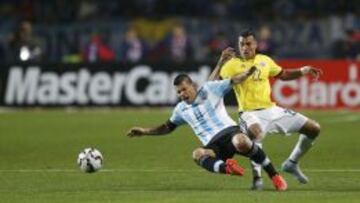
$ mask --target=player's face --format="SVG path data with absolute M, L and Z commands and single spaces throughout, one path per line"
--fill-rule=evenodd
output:
M 251 36 L 245 37 L 239 37 L 239 48 L 241 56 L 246 59 L 251 59 L 255 57 L 256 53 L 257 43 L 254 37 L 254 36 L 249 35 Z
M 183 81 L 178 85 L 176 87 L 177 96 L 183 101 L 184 101 L 189 104 L 193 102 L 195 100 L 196 96 L 196 90 L 195 85 L 187 81 Z

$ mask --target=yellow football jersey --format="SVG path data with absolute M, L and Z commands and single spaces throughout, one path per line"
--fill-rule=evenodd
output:
M 278 65 L 269 57 L 261 54 L 257 54 L 254 59 L 249 59 L 249 60 L 238 58 L 233 58 L 224 64 L 220 72 L 220 76 L 224 79 L 232 78 L 235 75 L 240 74 L 247 70 L 251 67 L 255 65 L 257 68 L 256 72 L 254 73 L 247 79 L 242 83 L 238 84 L 233 87 L 236 97 L 239 111 L 246 111 L 270 107 L 274 105 L 271 99 L 271 88 L 269 78 L 277 75 L 281 72 L 282 68 Z

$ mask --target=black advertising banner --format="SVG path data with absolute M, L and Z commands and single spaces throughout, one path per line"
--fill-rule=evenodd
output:
M 188 63 L 184 64 L 166 63 L 154 64 L 150 63 L 136 64 L 116 64 L 17 64 L 0 66 L 0 106 L 18 107 L 45 106 L 173 106 L 178 100 L 172 83 L 176 75 L 180 73 L 188 73 L 198 85 L 202 85 L 207 79 L 212 69 L 210 65 L 203 63 Z M 294 68 L 309 65 L 322 68 L 324 74 L 315 82 L 309 77 L 302 77 L 296 80 L 288 81 L 272 80 L 272 98 L 278 105 L 290 108 L 323 109 L 336 109 L 340 108 L 359 109 L 360 105 L 360 75 L 360 63 L 343 60 L 281 60 L 277 62 L 282 66 Z M 225 104 L 230 105 L 237 105 L 232 91 L 225 98 Z
M 172 84 L 173 80 L 178 73 L 188 73 L 196 83 L 203 84 L 207 79 L 211 70 L 210 66 L 199 64 L 172 65 L 164 64 L 138 64 L 134 65 L 124 64 L 80 64 L 76 65 L 56 64 L 49 64 L 35 65 L 24 64 L 20 65 L 10 65 L 1 67 L 0 92 L 0 105 L 3 106 L 166 106 L 175 104 L 177 100 L 176 92 Z

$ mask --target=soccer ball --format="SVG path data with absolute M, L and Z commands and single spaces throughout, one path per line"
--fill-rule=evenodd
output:
M 81 171 L 88 173 L 92 173 L 97 171 L 102 168 L 103 162 L 103 157 L 99 150 L 98 150 L 94 148 L 87 148 L 85 149 L 79 153 L 77 161 L 78 166 L 79 166 Z

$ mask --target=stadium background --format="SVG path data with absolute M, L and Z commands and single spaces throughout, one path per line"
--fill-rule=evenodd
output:
M 295 1 L 277 0 L 272 1 L 260 0 L 216 0 L 212 1 L 156 0 L 110 1 L 80 0 L 76 1 L 62 0 L 49 1 L 41 0 L 5 0 L 0 2 L 0 107 L 0 202 L 206 202 L 231 201 L 259 202 L 265 199 L 269 202 L 356 202 L 360 194 L 360 163 L 356 155 L 360 153 L 358 136 L 360 120 L 360 5 L 358 1 L 299 0 Z M 304 159 L 302 165 L 312 181 L 306 186 L 299 185 L 289 176 L 285 176 L 291 189 L 285 194 L 273 193 L 269 181 L 264 192 L 255 193 L 249 192 L 250 172 L 241 180 L 231 177 L 216 176 L 200 170 L 191 160 L 191 151 L 199 144 L 187 128 L 182 128 L 168 137 L 153 139 L 130 139 L 125 136 L 127 130 L 134 125 L 152 126 L 166 120 L 170 113 L 170 106 L 177 101 L 171 83 L 175 75 L 180 72 L 190 72 L 199 84 L 203 83 L 214 66 L 222 50 L 228 46 L 237 47 L 237 35 L 245 28 L 252 28 L 257 34 L 259 42 L 259 51 L 272 57 L 285 68 L 295 68 L 304 65 L 314 65 L 325 72 L 318 82 L 305 78 L 289 82 L 272 81 L 274 100 L 283 106 L 293 108 L 318 121 L 322 126 L 322 136 L 314 148 Z M 77 153 L 86 146 L 96 146 L 105 155 L 105 166 L 102 172 L 89 176 L 81 173 L 75 164 Z M 271 136 L 265 142 L 265 149 L 278 166 L 287 155 L 296 141 L 297 135 L 284 139 L 279 136 Z M 229 107 L 228 111 L 236 120 L 236 109 Z M 228 104 L 235 105 L 231 94 L 226 99 Z M 248 167 L 247 161 L 239 159 L 243 166 Z

